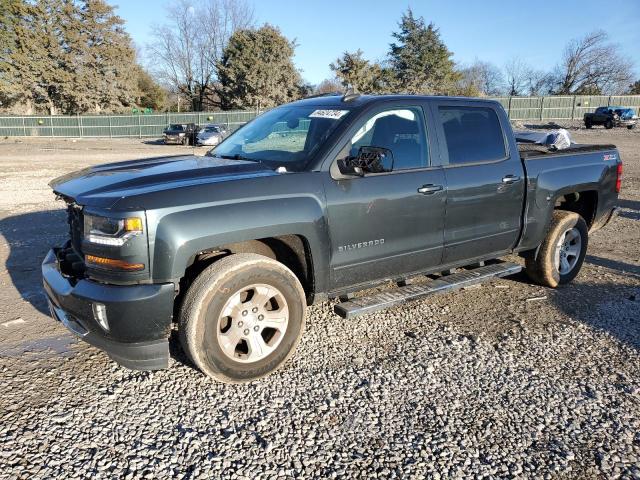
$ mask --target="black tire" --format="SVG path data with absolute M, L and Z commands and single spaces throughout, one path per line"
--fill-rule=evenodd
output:
M 553 214 L 547 233 L 536 255 L 527 256 L 525 270 L 530 279 L 539 284 L 553 288 L 571 281 L 576 277 L 580 270 L 586 254 L 588 243 L 588 226 L 582 217 L 576 213 L 557 209 Z M 561 274 L 555 262 L 557 244 L 567 231 L 575 228 L 580 236 L 580 250 L 573 267 L 566 274 Z
M 606 129 L 612 129 L 614 126 L 613 120 L 611 119 L 607 119 L 604 125 Z
M 305 293 L 299 281 L 292 271 L 279 262 L 261 255 L 247 253 L 227 256 L 206 268 L 196 279 L 186 293 L 179 315 L 179 336 L 184 350 L 196 366 L 205 374 L 217 380 L 227 383 L 240 383 L 255 380 L 273 372 L 285 363 L 288 358 L 294 353 L 303 331 L 305 323 L 306 300 Z M 222 310 L 235 293 L 253 284 L 262 284 L 274 287 L 283 295 L 289 314 L 286 331 L 273 351 L 263 358 L 251 363 L 243 363 L 230 358 L 224 351 L 218 340 L 218 332 Z M 236 320 L 228 316 L 230 323 Z
M 585 121 L 585 126 L 587 129 L 591 129 L 592 127 L 592 123 L 589 121 Z
M 635 125 L 634 123 L 633 125 L 629 125 L 626 127 L 630 130 L 634 129 Z

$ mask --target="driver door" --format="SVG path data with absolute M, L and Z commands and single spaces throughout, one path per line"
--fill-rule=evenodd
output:
M 446 187 L 442 167 L 432 164 L 423 111 L 420 106 L 386 106 L 371 113 L 354 127 L 355 131 L 332 165 L 332 175 L 327 177 L 325 186 L 331 243 L 331 282 L 334 292 L 350 286 L 388 278 L 393 278 L 439 265 L 442 258 Z M 341 176 L 337 168 L 337 161 L 356 154 L 363 145 L 388 149 L 393 155 L 392 171 L 377 173 L 364 172 L 364 176 Z

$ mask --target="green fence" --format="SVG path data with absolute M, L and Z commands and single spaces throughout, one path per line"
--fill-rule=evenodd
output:
M 634 108 L 637 112 L 640 107 L 640 95 L 627 95 L 625 96 L 556 96 L 534 97 L 500 97 L 494 98 L 502 104 L 512 120 L 536 121 L 553 120 L 570 120 L 575 119 L 579 120 L 583 118 L 584 113 L 590 112 L 601 106 L 620 106 Z
M 256 116 L 257 111 L 226 111 L 220 112 L 171 113 L 143 115 L 94 115 L 72 116 L 0 116 L 0 136 L 84 137 L 160 137 L 164 128 L 171 123 L 194 123 L 201 125 L 208 123 L 223 123 L 232 131 Z M 621 106 L 634 108 L 640 111 L 640 95 L 629 95 L 625 96 L 556 96 L 534 97 L 499 97 L 493 98 L 502 104 L 512 120 L 531 121 L 582 119 L 584 113 L 589 112 L 600 106 Z
M 232 131 L 236 129 L 256 116 L 256 111 L 227 111 L 225 112 L 168 113 L 159 114 L 119 115 L 47 116 L 0 116 L 0 136 L 32 136 L 55 137 L 160 137 L 163 131 L 169 124 L 180 123 L 195 123 L 199 125 L 204 125 L 208 123 L 218 123 L 225 124 Z

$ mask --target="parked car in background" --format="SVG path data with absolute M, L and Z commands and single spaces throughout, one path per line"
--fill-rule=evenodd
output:
M 196 141 L 196 145 L 201 145 L 214 146 L 219 144 L 228 134 L 228 130 L 226 126 L 221 124 L 208 124 L 198 133 Z
M 615 126 L 620 127 L 625 126 L 629 129 L 634 128 L 638 120 L 638 117 L 633 109 L 624 107 L 614 106 L 607 107 L 599 107 L 592 113 L 585 113 L 584 118 L 585 127 L 590 128 L 594 125 L 602 125 L 609 130 Z
M 193 123 L 187 123 L 185 124 L 172 124 L 163 131 L 163 139 L 165 144 L 195 145 L 196 139 L 200 128 Z

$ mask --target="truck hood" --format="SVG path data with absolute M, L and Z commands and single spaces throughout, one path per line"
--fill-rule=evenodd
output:
M 229 160 L 211 157 L 185 156 L 173 156 L 129 161 L 97 165 L 56 178 L 49 183 L 54 192 L 81 205 L 109 208 L 120 199 L 129 196 L 179 188 L 206 183 L 213 183 L 265 176 L 279 175 L 262 164 L 249 161 Z

